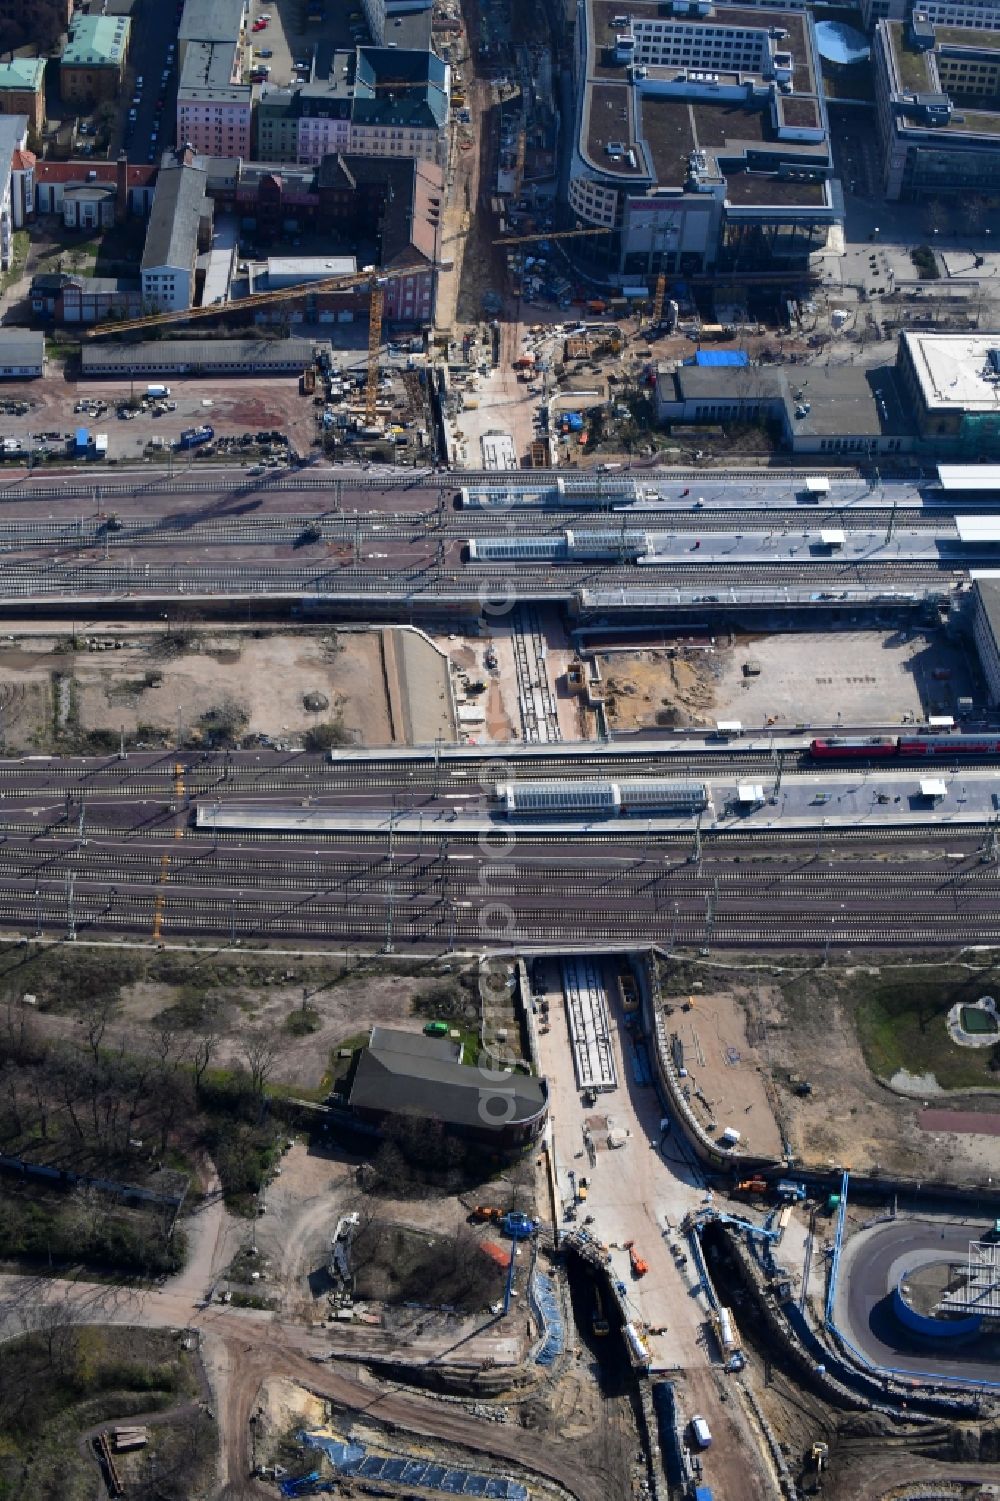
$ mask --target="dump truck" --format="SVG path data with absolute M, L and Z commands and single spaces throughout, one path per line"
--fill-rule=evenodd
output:
M 736 1192 L 747 1194 L 766 1194 L 769 1190 L 769 1184 L 763 1178 L 753 1177 L 748 1179 L 738 1182 L 736 1186 Z
M 316 375 L 315 368 L 310 366 L 304 369 L 300 376 L 299 388 L 302 395 L 313 395 L 316 385 Z
M 476 1223 L 499 1222 L 503 1217 L 503 1211 L 496 1207 L 487 1205 L 477 1205 L 472 1210 L 469 1217 L 471 1221 Z

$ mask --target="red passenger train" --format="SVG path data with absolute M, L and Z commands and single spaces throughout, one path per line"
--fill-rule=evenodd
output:
M 813 740 L 809 747 L 811 756 L 816 760 L 829 761 L 916 759 L 941 761 L 965 757 L 1000 757 L 1000 735 L 992 732 L 983 734 L 956 734 L 901 737 L 833 737 Z

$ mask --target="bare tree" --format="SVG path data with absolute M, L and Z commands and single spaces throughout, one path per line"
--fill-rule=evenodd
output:
M 218 1022 L 212 1021 L 206 1024 L 197 1036 L 192 1055 L 192 1068 L 196 1094 L 201 1094 L 205 1075 L 215 1057 L 222 1035 L 222 1027 Z
M 262 1095 L 282 1051 L 279 1035 L 273 1028 L 257 1028 L 247 1032 L 241 1042 L 241 1055 L 249 1073 L 253 1092 L 258 1095 Z

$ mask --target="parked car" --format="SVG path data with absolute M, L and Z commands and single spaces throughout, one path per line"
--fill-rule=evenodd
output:
M 254 56 L 264 59 L 269 59 L 273 57 L 273 50 L 268 48 L 258 50 Z

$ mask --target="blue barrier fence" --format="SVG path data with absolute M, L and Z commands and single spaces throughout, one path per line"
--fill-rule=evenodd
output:
M 848 1197 L 849 1174 L 845 1171 L 842 1178 L 837 1225 L 832 1253 L 824 1322 L 826 1328 L 847 1351 L 868 1371 L 875 1375 L 918 1387 L 927 1383 L 944 1386 L 952 1385 L 1000 1392 L 1000 1382 L 938 1372 L 927 1372 L 877 1364 L 855 1346 L 837 1325 L 834 1315 Z

